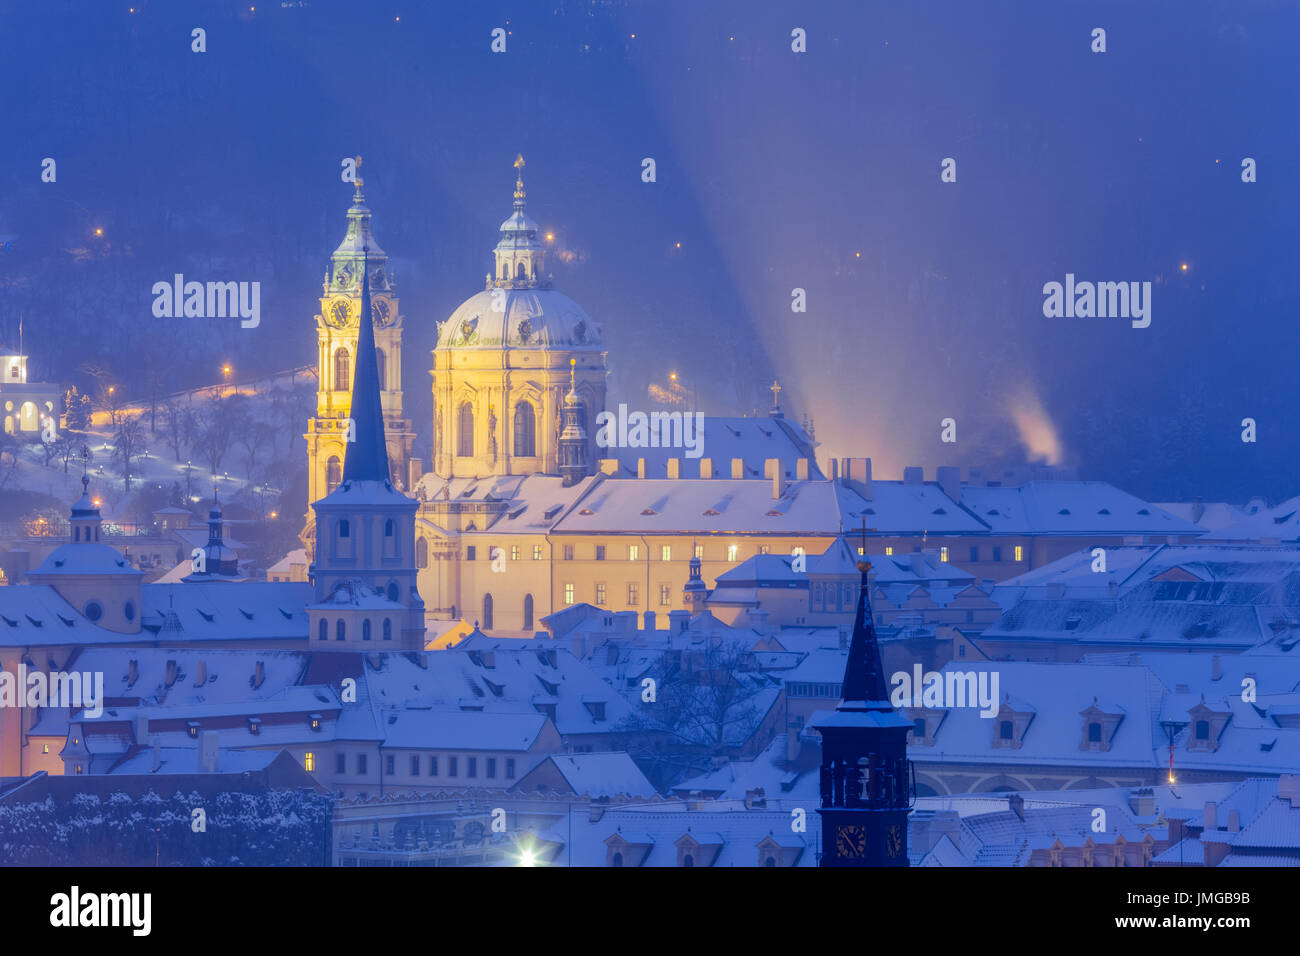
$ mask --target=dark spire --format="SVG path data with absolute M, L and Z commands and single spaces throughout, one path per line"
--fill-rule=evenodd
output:
M 386 444 L 372 316 L 368 261 L 368 246 L 363 251 L 363 284 L 360 325 L 350 412 L 354 425 L 352 440 L 346 448 L 342 481 L 389 481 L 390 473 Z
M 858 564 L 861 575 L 860 591 L 853 634 L 843 681 L 842 700 L 837 710 L 892 710 L 878 642 L 874 626 L 870 602 L 868 573 L 871 567 L 869 562 L 863 561 Z
M 223 517 L 219 502 L 217 487 L 214 483 L 212 506 L 210 510 L 208 523 L 209 529 L 209 536 L 208 543 L 209 547 L 223 545 Z

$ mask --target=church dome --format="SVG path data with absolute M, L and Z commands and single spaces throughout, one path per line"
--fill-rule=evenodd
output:
M 552 289 L 521 289 L 499 288 L 477 293 L 456 309 L 441 330 L 438 347 L 483 349 L 502 348 L 579 349 L 585 348 L 599 349 L 602 343 L 599 329 L 581 307 L 566 295 Z
M 515 186 L 513 214 L 500 225 L 500 238 L 494 250 L 494 270 L 487 278 L 486 288 L 464 302 L 442 326 L 437 347 L 447 349 L 601 349 L 600 329 L 573 300 L 552 288 L 550 275 L 545 272 L 546 249 L 538 225 L 525 211 L 526 193 L 522 179 L 523 157 L 518 156 L 514 165 L 518 172 Z

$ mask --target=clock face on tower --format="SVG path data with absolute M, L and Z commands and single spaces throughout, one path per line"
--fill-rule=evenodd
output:
M 867 838 L 866 827 L 859 825 L 842 825 L 837 828 L 835 845 L 837 853 L 841 858 L 850 859 L 862 858 L 865 854 Z
M 383 299 L 377 299 L 372 302 L 372 311 L 376 322 L 382 327 L 387 327 L 391 322 L 390 314 L 391 310 L 387 301 Z
M 900 855 L 902 848 L 902 833 L 900 824 L 894 824 L 889 827 L 886 839 L 886 850 L 889 857 L 893 858 Z
M 326 317 L 327 322 L 334 327 L 342 327 L 346 325 L 349 315 L 349 307 L 346 301 L 341 300 L 337 300 L 329 307 Z

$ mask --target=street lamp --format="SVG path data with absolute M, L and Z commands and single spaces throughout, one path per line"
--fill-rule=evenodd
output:
M 232 369 L 229 364 L 224 364 L 222 368 L 222 373 L 224 377 L 226 384 L 229 385 L 231 381 Z M 237 385 L 234 388 L 235 394 L 238 394 Z

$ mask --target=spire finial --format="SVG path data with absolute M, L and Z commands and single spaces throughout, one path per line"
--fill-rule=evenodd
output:
M 575 392 L 575 387 L 576 363 L 576 358 L 570 358 L 570 392 Z
M 523 207 L 526 194 L 522 178 L 522 170 L 525 165 L 525 160 L 520 152 L 513 164 L 518 171 L 514 194 L 515 204 L 518 209 Z
M 358 154 L 354 157 L 354 161 L 357 172 L 354 181 L 354 200 L 359 201 L 363 200 L 362 188 L 364 184 L 363 178 L 358 174 L 363 161 L 362 156 Z

